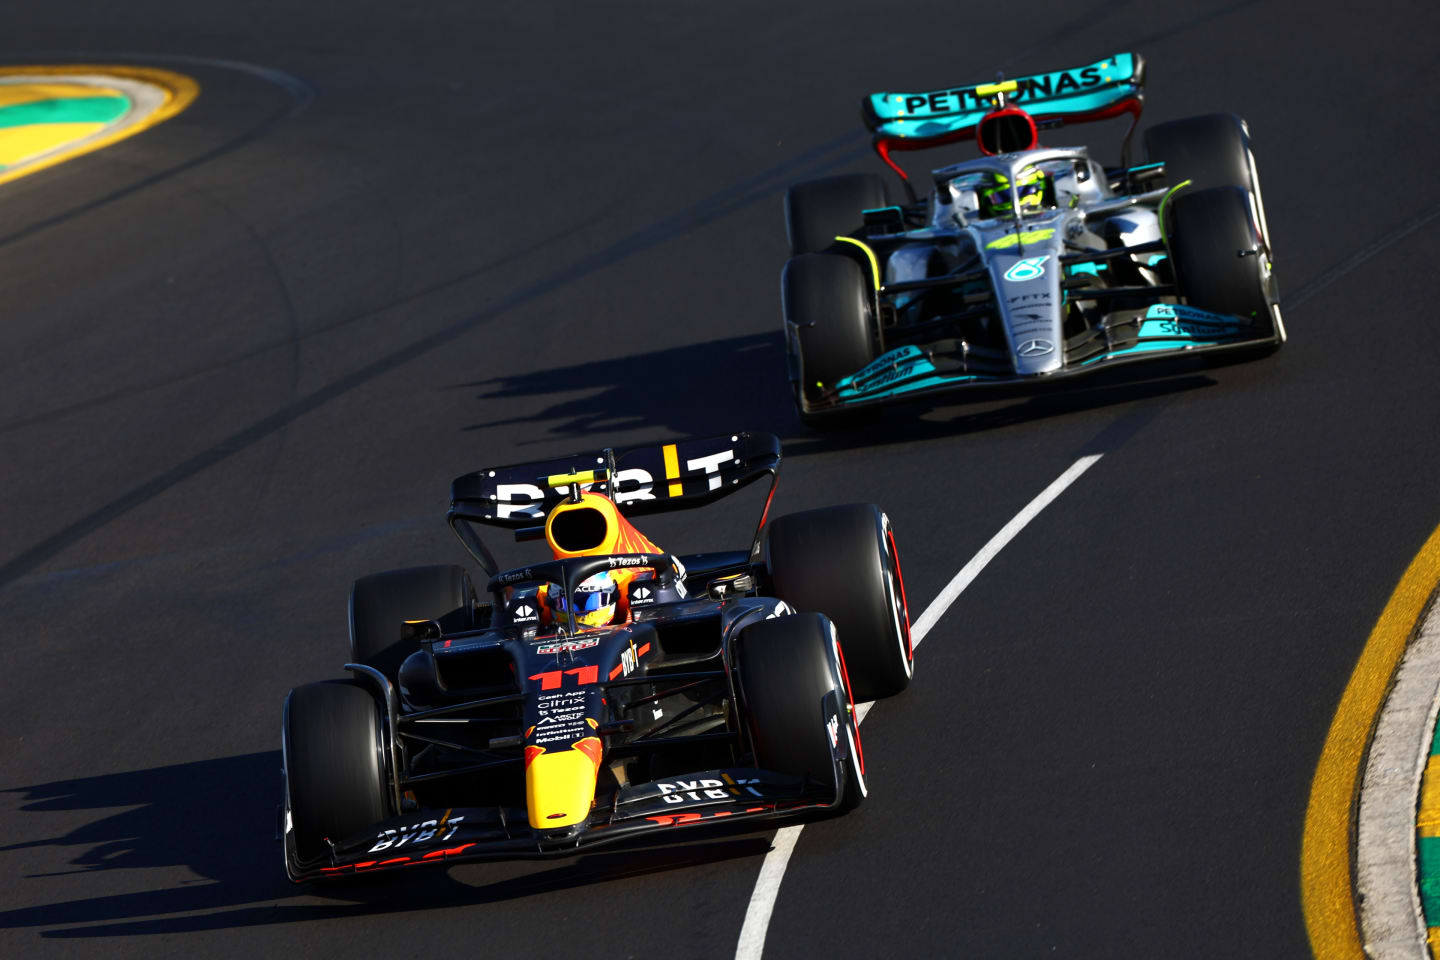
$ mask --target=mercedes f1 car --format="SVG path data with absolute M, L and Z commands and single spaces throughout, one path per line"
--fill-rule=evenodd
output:
M 488 578 L 480 600 L 464 567 L 442 565 L 391 571 L 356 580 L 350 598 L 350 678 L 298 686 L 287 695 L 283 718 L 284 793 L 280 813 L 286 873 L 297 882 L 424 864 L 571 855 L 581 849 L 633 837 L 672 837 L 677 828 L 769 820 L 853 809 L 868 791 L 854 703 L 892 695 L 907 687 L 913 668 L 908 612 L 890 520 L 873 505 L 842 505 L 767 520 L 781 459 L 776 437 L 743 433 L 482 470 L 454 480 L 448 522 Z M 629 521 L 632 516 L 706 504 L 768 476 L 771 486 L 758 527 L 745 549 L 683 556 L 663 552 Z M 518 540 L 545 540 L 554 559 L 501 571 L 475 525 L 511 528 Z
M 1078 69 L 920 93 L 875 93 L 861 105 L 879 157 L 898 174 L 907 197 L 892 204 L 881 176 L 869 174 L 835 176 L 790 187 L 784 203 L 791 255 L 782 274 L 782 300 L 790 379 L 801 418 L 813 424 L 847 410 L 932 393 L 997 385 L 1032 385 L 1158 357 L 1200 353 L 1269 352 L 1285 341 L 1266 222 L 1247 125 L 1232 114 L 1213 114 L 1152 126 L 1144 133 L 1145 163 L 1130 164 L 1130 141 L 1141 111 L 1145 62 L 1136 54 L 1120 54 Z M 1039 130 L 1122 115 L 1131 116 L 1119 167 L 1104 168 L 1082 147 L 1040 147 Z M 933 189 L 921 198 L 893 152 L 938 146 L 974 137 L 982 156 L 932 171 Z

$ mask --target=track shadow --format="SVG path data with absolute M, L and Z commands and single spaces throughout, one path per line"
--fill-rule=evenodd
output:
M 848 133 L 796 155 L 765 170 L 716 191 L 681 210 L 572 261 L 492 302 L 486 309 L 464 317 L 374 359 L 358 369 L 295 399 L 264 417 L 107 501 L 0 565 L 0 587 L 33 572 L 52 557 L 183 482 L 283 430 L 298 419 L 518 307 L 548 295 L 556 289 L 672 241 L 757 202 L 774 199 L 790 182 L 818 175 L 857 160 L 867 151 Z M 689 401 L 657 396 L 654 402 L 676 404 Z M 389 308 L 388 304 L 366 312 L 370 315 Z
M 2 846 L 0 853 L 45 846 L 74 847 L 71 870 L 31 878 L 94 874 L 99 871 L 183 866 L 211 882 L 191 880 L 138 892 L 88 897 L 0 911 L 0 929 L 42 927 L 46 938 L 90 938 L 170 933 L 301 922 L 357 915 L 479 905 L 736 858 L 762 856 L 769 847 L 768 836 L 709 837 L 673 846 L 621 849 L 586 855 L 527 875 L 474 885 L 458 881 L 445 869 L 411 871 L 400 877 L 374 877 L 330 886 L 296 887 L 284 878 L 279 844 L 273 841 L 281 759 L 279 750 L 6 790 L 23 796 L 22 811 L 38 812 L 102 810 L 125 807 L 57 837 Z
M 1035 387 L 970 394 L 968 400 L 952 395 L 876 411 L 863 418 L 812 430 L 798 420 L 786 379 L 782 336 L 776 333 L 751 334 L 575 365 L 456 384 L 451 389 L 479 389 L 474 398 L 486 406 L 519 399 L 526 415 L 474 422 L 462 429 L 472 432 L 506 424 L 545 424 L 545 434 L 533 444 L 567 436 L 583 446 L 620 430 L 668 431 L 680 435 L 702 435 L 743 429 L 770 431 L 786 438 L 785 452 L 791 456 L 953 437 L 1164 396 L 1215 384 L 1195 360 L 1161 361 L 1155 366 L 1118 368 L 1037 392 Z M 564 393 L 547 406 L 542 398 Z
M 475 422 L 462 429 L 476 431 L 504 424 L 548 424 L 547 437 L 574 437 L 589 442 L 608 433 L 629 429 L 664 430 L 693 435 L 724 432 L 740 428 L 780 432 L 799 425 L 792 415 L 781 334 L 777 332 L 745 335 L 530 373 L 508 375 L 453 385 L 455 389 L 480 389 L 475 398 L 487 405 L 506 400 L 524 400 L 525 415 Z M 533 400 L 563 391 L 568 397 L 538 408 Z

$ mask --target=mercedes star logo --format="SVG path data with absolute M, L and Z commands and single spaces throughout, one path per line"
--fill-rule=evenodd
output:
M 1021 344 L 1017 350 L 1017 355 L 1021 357 L 1032 357 L 1044 355 L 1050 353 L 1054 350 L 1054 345 L 1051 341 L 1044 339 L 1032 339 Z

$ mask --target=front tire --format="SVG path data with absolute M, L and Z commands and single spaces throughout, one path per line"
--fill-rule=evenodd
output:
M 863 210 L 883 208 L 889 204 L 884 181 L 880 176 L 868 173 L 839 175 L 796 184 L 788 189 L 785 198 L 785 215 L 791 256 L 826 250 L 835 242 L 835 237 L 854 233 L 863 223 Z
M 854 701 L 846 685 L 844 661 L 832 624 L 820 614 L 801 614 L 762 621 L 744 629 L 741 635 L 741 683 L 759 768 L 832 784 L 835 775 L 831 750 L 831 731 L 835 746 L 844 758 L 838 807 L 841 812 L 855 809 L 867 795 L 863 756 L 854 710 Z
M 328 853 L 327 839 L 336 842 L 353 839 L 390 814 L 387 792 L 388 775 L 379 707 L 369 689 L 348 680 L 307 684 L 292 690 L 285 703 L 283 722 L 283 748 L 287 804 L 296 856 L 301 863 L 316 862 Z
M 1230 113 L 1217 113 L 1168 122 L 1147 129 L 1144 138 L 1147 160 L 1151 162 L 1165 162 L 1166 181 L 1173 186 L 1188 180 L 1187 193 L 1225 186 L 1241 188 L 1249 192 L 1253 202 L 1252 217 L 1259 226 L 1262 239 L 1269 247 L 1269 235 L 1248 126 L 1242 118 Z
M 774 594 L 799 611 L 824 613 L 836 626 L 848 668 L 851 687 L 858 703 L 895 695 L 907 687 L 913 674 L 913 653 L 908 610 L 894 538 L 888 518 L 874 505 L 852 503 L 779 517 L 766 529 L 766 561 Z
M 1223 186 L 1177 196 L 1174 205 L 1174 233 L 1171 238 L 1175 274 L 1180 293 L 1188 304 L 1208 311 L 1244 317 L 1260 327 L 1273 322 L 1270 308 L 1274 299 L 1273 278 L 1269 268 L 1269 253 L 1253 220 L 1250 198 L 1245 189 Z
M 827 389 L 869 364 L 876 356 L 872 319 L 873 305 L 871 286 L 860 266 L 852 259 L 843 255 L 811 253 L 789 259 L 782 274 L 782 307 L 795 371 L 797 408 L 803 421 L 814 426 L 825 418 L 811 413 L 808 406 Z
M 471 628 L 474 592 L 466 571 L 458 565 L 433 565 L 376 573 L 355 581 L 350 596 L 350 623 L 351 661 L 374 667 L 394 682 L 400 665 L 405 658 L 419 649 L 419 642 L 401 640 L 401 627 L 405 620 L 435 619 L 441 621 L 442 631 L 451 632 Z

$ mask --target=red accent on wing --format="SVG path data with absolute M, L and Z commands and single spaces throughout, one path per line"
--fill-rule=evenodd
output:
M 902 180 L 908 181 L 908 175 L 890 156 L 891 149 L 901 141 L 878 137 L 874 140 L 874 148 L 882 161 L 900 176 Z M 768 514 L 769 503 L 767 499 L 766 512 Z M 905 149 L 902 145 L 901 149 Z
M 778 487 L 778 481 L 771 484 L 771 488 L 766 500 L 758 528 L 756 529 L 763 529 L 767 521 L 773 498 Z M 888 159 L 888 153 L 881 156 L 903 179 L 908 179 L 905 172 Z

